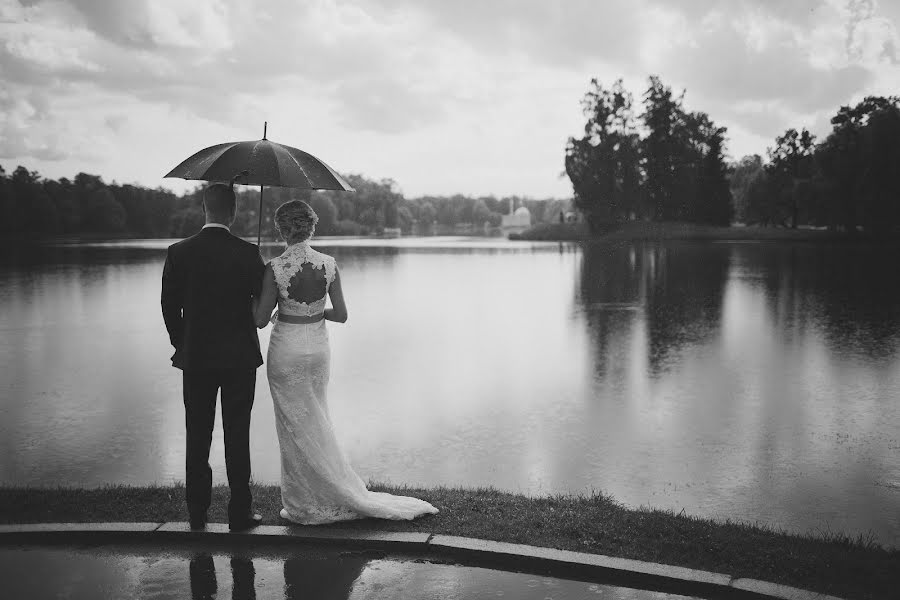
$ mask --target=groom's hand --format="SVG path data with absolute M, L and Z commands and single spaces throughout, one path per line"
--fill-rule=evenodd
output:
M 164 266 L 162 278 L 161 303 L 162 313 L 172 346 L 177 350 L 180 349 L 184 325 L 183 318 L 183 292 L 180 278 L 176 272 L 175 266 L 169 250 Z

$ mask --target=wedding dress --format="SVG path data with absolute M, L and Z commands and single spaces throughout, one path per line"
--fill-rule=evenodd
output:
M 281 450 L 281 475 L 282 517 L 301 524 L 321 524 L 368 517 L 391 519 L 412 519 L 424 514 L 437 513 L 437 509 L 427 502 L 415 498 L 368 491 L 362 479 L 354 472 L 339 445 L 332 426 L 326 400 L 330 363 L 329 339 L 325 319 L 303 324 L 279 319 L 272 330 L 267 357 L 267 372 L 276 418 L 276 428 Z M 271 261 L 278 289 L 278 314 L 303 317 L 316 317 L 324 312 L 328 290 L 335 277 L 336 265 L 334 258 L 312 249 L 307 242 L 290 245 L 285 252 Z

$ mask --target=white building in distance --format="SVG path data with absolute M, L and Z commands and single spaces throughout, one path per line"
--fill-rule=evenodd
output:
M 509 214 L 502 215 L 501 229 L 506 233 L 519 233 L 531 228 L 531 214 L 528 208 L 523 205 L 517 208 L 514 205 L 514 198 L 509 198 Z

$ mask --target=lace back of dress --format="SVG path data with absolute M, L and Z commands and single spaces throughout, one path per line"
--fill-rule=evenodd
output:
M 304 315 L 317 313 L 323 311 L 329 287 L 335 276 L 335 262 L 333 258 L 310 248 L 307 243 L 291 245 L 282 255 L 273 260 L 273 270 L 279 290 L 279 309 L 285 312 Z

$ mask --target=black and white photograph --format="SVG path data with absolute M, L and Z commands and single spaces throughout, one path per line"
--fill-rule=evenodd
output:
M 218 599 L 889 600 L 900 584 L 900 0 L 0 0 L 0 597 L 12 600 Z

